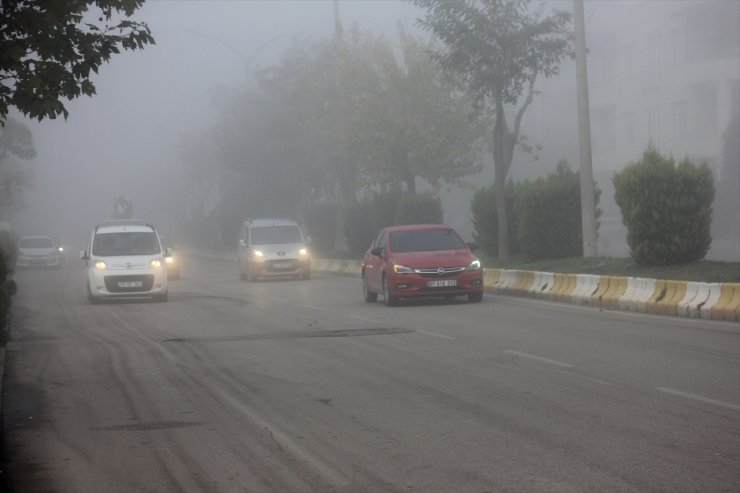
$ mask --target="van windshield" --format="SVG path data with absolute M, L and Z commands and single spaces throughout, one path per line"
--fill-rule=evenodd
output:
M 252 245 L 278 244 L 299 243 L 303 242 L 300 231 L 297 226 L 266 226 L 264 227 L 253 227 L 250 231 Z
M 93 243 L 93 254 L 99 256 L 151 255 L 160 253 L 160 248 L 155 232 L 120 232 L 118 233 L 106 233 L 96 234 Z

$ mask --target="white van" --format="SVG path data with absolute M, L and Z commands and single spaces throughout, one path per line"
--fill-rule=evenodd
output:
M 289 276 L 299 279 L 309 279 L 311 274 L 310 257 L 306 239 L 295 221 L 282 219 L 251 219 L 243 222 L 239 235 L 237 259 L 240 279 L 252 281 L 261 278 Z
M 167 301 L 168 289 L 165 259 L 171 254 L 167 249 L 163 249 L 158 233 L 153 226 L 142 221 L 132 220 L 113 220 L 100 223 L 92 230 L 86 249 L 81 252 L 80 257 L 86 262 L 87 270 L 86 288 L 89 302 L 93 304 L 103 299 L 138 297 L 151 297 L 156 301 Z

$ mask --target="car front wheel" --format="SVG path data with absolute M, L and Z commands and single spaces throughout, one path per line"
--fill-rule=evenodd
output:
M 364 301 L 368 303 L 372 303 L 376 302 L 378 297 L 377 293 L 375 293 L 369 290 L 364 272 L 363 271 L 362 280 L 363 293 Z
M 384 275 L 383 280 L 383 288 L 384 302 L 386 306 L 395 306 L 397 303 L 397 299 L 390 294 L 387 278 Z

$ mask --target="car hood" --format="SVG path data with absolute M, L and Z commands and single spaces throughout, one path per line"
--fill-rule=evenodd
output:
M 24 247 L 17 250 L 20 255 L 33 256 L 39 256 L 50 255 L 58 251 L 54 247 L 35 248 L 28 248 Z
M 476 258 L 467 250 L 446 250 L 444 251 L 414 252 L 400 253 L 392 253 L 390 261 L 412 268 L 428 268 L 451 267 L 465 267 Z
M 99 261 L 104 261 L 109 269 L 130 269 L 148 267 L 150 262 L 154 259 L 161 259 L 161 255 L 157 254 L 153 255 L 140 255 L 120 256 L 98 257 L 92 262 Z

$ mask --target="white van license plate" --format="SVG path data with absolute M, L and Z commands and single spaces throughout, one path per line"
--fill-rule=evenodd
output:
M 141 281 L 120 281 L 117 283 L 119 288 L 139 288 L 143 287 L 143 282 Z
M 427 283 L 427 287 L 453 287 L 457 286 L 457 281 L 453 279 L 454 280 L 442 280 L 428 281 Z

